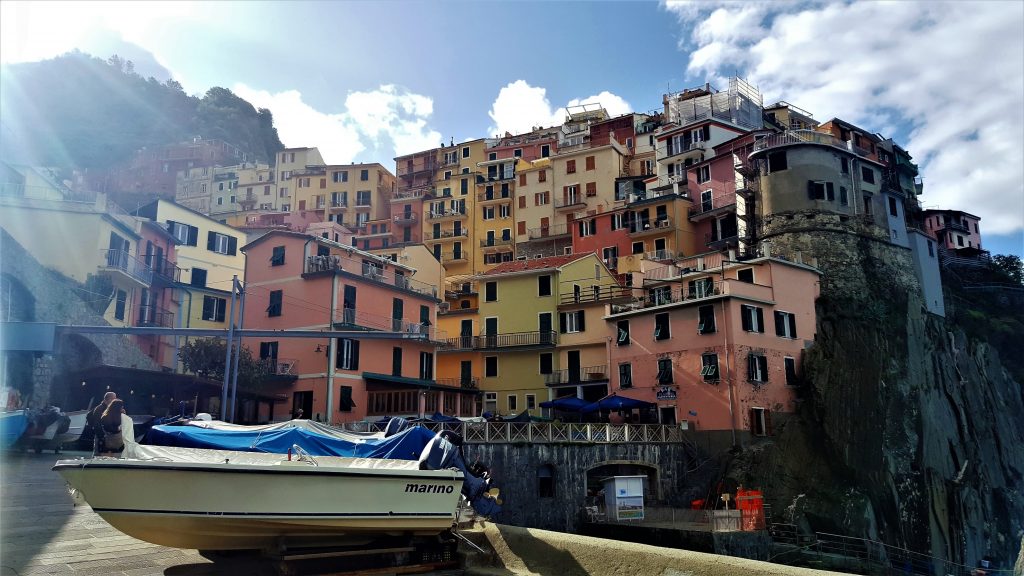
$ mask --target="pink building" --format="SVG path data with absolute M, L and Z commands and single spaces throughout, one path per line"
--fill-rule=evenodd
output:
M 979 226 L 980 218 L 969 213 L 956 210 L 933 210 L 923 210 L 922 216 L 926 233 L 937 241 L 940 248 L 951 250 L 973 249 L 982 252 L 982 245 Z
M 687 422 L 691 429 L 742 432 L 760 436 L 771 434 L 771 413 L 793 413 L 803 350 L 815 338 L 816 325 L 814 302 L 819 293 L 817 269 L 774 258 L 759 258 L 741 262 L 726 261 L 721 254 L 708 254 L 652 270 L 647 275 L 645 300 L 626 305 L 614 305 L 606 320 L 612 337 L 609 352 L 610 388 L 615 393 L 657 403 L 661 423 Z
M 521 158 L 527 161 L 531 161 L 552 156 L 557 153 L 559 126 L 550 128 L 541 128 L 525 134 L 515 135 L 507 133 L 492 146 L 486 149 L 487 160 L 498 160 L 512 158 Z
M 246 254 L 246 304 L 244 327 L 256 329 L 338 330 L 364 332 L 367 337 L 323 338 L 246 338 L 245 345 L 276 372 L 276 393 L 287 395 L 285 414 L 293 414 L 301 407 L 305 418 L 318 418 L 329 422 L 352 421 L 387 415 L 404 416 L 440 413 L 451 415 L 475 415 L 477 390 L 438 384 L 434 377 L 438 288 L 413 279 L 414 269 L 324 238 L 289 231 L 272 231 L 241 248 Z M 380 332 L 399 333 L 381 337 Z
M 163 224 L 149 220 L 141 220 L 140 233 L 141 238 L 139 249 L 146 267 L 152 271 L 152 282 L 141 290 L 138 301 L 138 309 L 133 312 L 136 326 L 143 327 L 176 327 L 174 311 L 178 309 L 178 301 L 175 297 L 175 283 L 180 282 L 180 270 L 176 265 L 175 238 Z M 134 337 L 142 350 L 161 366 L 174 368 L 178 363 L 174 351 L 173 338 L 147 335 L 138 335 Z

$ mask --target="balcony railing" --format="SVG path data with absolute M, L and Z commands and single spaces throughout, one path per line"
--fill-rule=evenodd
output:
M 461 252 L 457 253 L 451 252 L 445 252 L 441 254 L 441 262 L 444 263 L 449 262 L 466 261 L 468 257 L 466 252 Z
M 738 235 L 734 233 L 734 234 L 727 236 L 716 237 L 711 234 L 705 234 L 705 243 L 708 248 L 716 249 L 736 244 L 738 241 Z
M 169 328 L 174 327 L 174 313 L 161 307 L 153 305 L 142 305 L 139 309 L 139 314 L 137 320 L 137 325 L 141 327 L 165 327 Z
M 442 220 L 452 218 L 461 218 L 466 216 L 466 210 L 446 210 L 448 209 L 440 211 L 430 211 L 427 215 L 427 220 Z
M 508 348 L 531 347 L 546 347 L 556 345 L 558 332 L 553 331 L 538 331 L 534 332 L 525 332 L 453 337 L 442 341 L 445 347 L 443 351 L 470 350 L 495 350 Z
M 460 231 L 448 230 L 443 230 L 438 233 L 430 232 L 424 233 L 424 240 L 430 241 L 456 238 L 464 238 L 468 237 L 468 230 L 458 230 Z
M 583 444 L 634 443 L 678 443 L 683 441 L 683 430 L 677 425 L 643 424 L 627 424 L 621 425 L 607 424 L 545 423 L 529 422 L 428 422 L 419 424 L 435 431 L 449 430 L 459 434 L 467 444 L 504 443 L 579 443 Z M 360 432 L 379 432 L 383 426 L 374 422 L 361 421 L 342 424 L 343 429 Z
M 146 285 L 152 284 L 153 270 L 145 264 L 143 260 L 133 256 L 122 250 L 116 250 L 106 249 L 101 251 L 103 252 L 103 260 L 102 269 L 119 271 Z
M 735 194 L 724 194 L 719 196 L 714 196 L 709 199 L 704 199 L 689 208 L 688 215 L 691 220 L 698 220 L 718 214 L 736 210 Z
M 409 200 L 422 197 L 428 193 L 433 193 L 435 190 L 434 185 L 422 185 L 400 189 L 395 192 L 392 200 Z
M 409 226 L 416 223 L 418 219 L 416 213 L 401 213 L 393 216 L 393 221 L 396 225 L 401 226 Z
M 706 142 L 683 142 L 677 147 L 669 146 L 667 140 L 665 145 L 657 147 L 657 158 L 661 160 L 693 152 L 702 152 L 706 150 L 707 146 Z
M 631 297 L 631 292 L 629 288 L 613 285 L 606 285 L 604 286 L 596 286 L 589 290 L 581 290 L 578 294 L 570 292 L 561 294 L 559 304 L 564 305 L 584 304 L 609 301 Z
M 490 238 L 486 239 L 480 240 L 480 248 L 491 247 L 498 247 L 511 245 L 513 242 L 512 238 Z
M 391 273 L 385 273 L 382 268 L 369 264 L 349 260 L 343 261 L 340 255 L 319 255 L 307 257 L 304 268 L 304 273 L 310 273 L 330 271 L 343 271 L 358 275 L 370 281 L 437 298 L 437 288 L 427 283 L 415 280 L 403 275 Z
M 637 221 L 631 222 L 627 232 L 632 236 L 636 236 L 645 234 L 663 232 L 673 229 L 672 217 L 665 217 L 651 221 Z
M 441 385 L 466 389 L 479 389 L 479 377 L 471 377 L 463 378 L 459 378 L 439 378 L 434 380 L 439 385 Z
M 607 365 L 598 365 L 596 366 L 581 367 L 574 369 L 566 369 L 555 371 L 550 374 L 545 375 L 545 381 L 546 385 L 578 384 L 587 382 L 608 380 Z
M 275 358 L 262 358 L 258 360 L 258 366 L 263 370 L 265 374 L 280 376 L 299 376 L 297 365 L 297 361 L 293 359 Z
M 492 192 L 482 192 L 478 194 L 478 202 L 499 201 L 510 201 L 512 198 L 512 193 L 508 190 L 504 191 L 496 190 Z
M 554 201 L 554 209 L 562 209 L 571 208 L 583 205 L 586 203 L 584 197 L 581 195 L 576 195 L 561 199 L 556 198 Z
M 332 199 L 330 202 L 330 208 L 346 208 L 348 205 L 347 198 L 340 199 Z
M 774 134 L 758 140 L 754 142 L 753 152 L 756 153 L 760 151 L 787 145 L 808 143 L 829 146 L 851 152 L 855 152 L 855 148 L 851 143 L 841 140 L 830 134 L 809 130 L 792 130 L 779 134 Z
M 450 281 L 445 283 L 445 291 L 447 296 L 455 298 L 455 297 L 472 295 L 478 294 L 476 282 L 470 281 Z
M 533 228 L 528 230 L 528 238 L 531 240 L 543 239 L 561 236 L 565 236 L 569 234 L 568 224 L 562 223 L 545 227 Z
M 342 308 L 335 311 L 333 322 L 335 326 L 368 330 L 396 332 L 407 334 L 421 335 L 426 339 L 447 341 L 446 334 L 443 330 L 438 330 L 432 325 L 370 313 L 352 308 Z
M 180 278 L 181 268 L 177 267 L 175 263 L 163 259 L 157 260 L 154 256 L 150 261 L 149 267 L 153 270 L 153 280 L 168 283 L 180 282 Z
M 654 251 L 649 251 L 645 253 L 645 259 L 653 261 L 669 261 L 674 259 L 674 252 L 669 250 L 656 250 Z

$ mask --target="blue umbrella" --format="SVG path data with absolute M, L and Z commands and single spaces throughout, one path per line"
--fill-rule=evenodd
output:
M 567 412 L 578 412 L 582 408 L 588 404 L 585 400 L 580 399 L 574 396 L 566 396 L 553 400 L 540 403 L 541 408 L 551 408 Z
M 603 410 L 612 411 L 628 410 L 655 407 L 654 403 L 644 401 L 623 396 L 612 395 L 595 402 L 587 405 L 578 410 L 582 413 L 591 413 Z

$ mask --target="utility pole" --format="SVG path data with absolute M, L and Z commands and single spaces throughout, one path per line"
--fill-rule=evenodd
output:
M 234 342 L 234 328 L 236 296 L 237 275 L 234 275 L 232 281 L 230 311 L 224 374 L 221 398 L 221 421 L 227 421 L 228 388 L 230 380 L 232 361 L 232 346 Z
M 232 375 L 231 396 L 231 422 L 235 422 L 237 417 L 236 404 L 238 371 L 239 359 L 243 344 L 241 338 L 239 338 L 237 351 L 235 353 Z M 244 316 L 246 296 L 245 286 L 240 282 L 238 288 L 240 295 L 240 305 L 238 327 L 240 330 L 244 328 Z

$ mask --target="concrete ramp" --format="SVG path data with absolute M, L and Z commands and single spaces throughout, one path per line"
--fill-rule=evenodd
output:
M 802 568 L 798 568 L 739 558 L 617 541 L 542 530 L 488 524 L 482 529 L 461 532 L 487 551 L 486 556 L 475 553 L 468 556 L 465 562 L 466 573 L 481 575 L 542 575 L 575 576 L 592 575 L 625 576 L 757 576 L 782 575 L 805 576 L 832 574 L 838 573 Z

